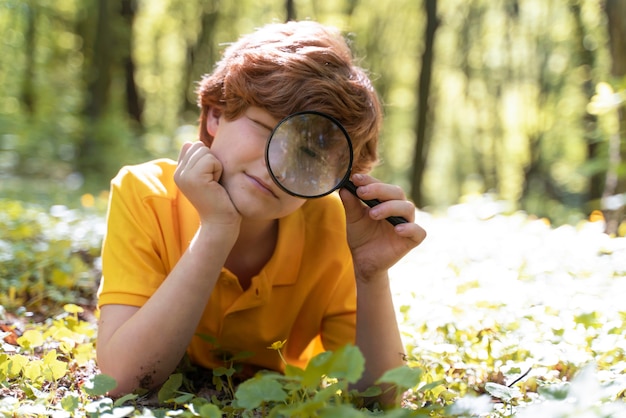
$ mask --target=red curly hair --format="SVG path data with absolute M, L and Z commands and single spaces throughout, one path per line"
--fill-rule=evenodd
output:
M 213 72 L 202 77 L 197 90 L 198 104 L 201 108 L 200 125 L 200 139 L 209 146 L 213 139 L 206 129 L 207 114 L 210 108 L 219 108 L 228 120 L 234 120 L 243 114 L 248 107 L 255 106 L 265 110 L 278 120 L 296 111 L 313 110 L 329 114 L 341 122 L 352 139 L 354 152 L 353 172 L 368 172 L 378 160 L 377 145 L 382 119 L 382 113 L 380 101 L 365 70 L 356 65 L 350 48 L 338 30 L 310 21 L 292 22 L 281 24 L 269 24 L 248 35 L 244 36 L 227 48 Z

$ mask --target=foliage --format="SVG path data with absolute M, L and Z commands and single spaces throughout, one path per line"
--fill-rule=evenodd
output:
M 0 305 L 11 311 L 24 306 L 29 310 L 42 312 L 51 307 L 70 302 L 91 304 L 98 276 L 97 265 L 102 235 L 104 230 L 101 216 L 96 213 L 68 209 L 67 207 L 56 205 L 45 211 L 41 207 L 16 201 L 0 199 L 0 278 Z
M 149 1 L 1 0 L 0 5 L 0 29 L 3 35 L 0 81 L 0 169 L 3 179 L 20 176 L 89 187 L 88 192 L 102 189 L 120 166 L 156 156 L 175 157 L 182 141 L 197 139 L 197 112 L 193 91 L 202 74 L 211 71 L 224 45 L 266 23 L 286 20 L 285 0 L 198 1 L 178 0 Z M 610 83 L 615 91 L 624 91 L 624 77 L 611 76 L 607 21 L 602 1 L 523 0 L 517 1 L 447 0 L 439 2 L 428 129 L 429 144 L 423 189 L 425 203 L 434 208 L 451 204 L 470 191 L 493 192 L 528 211 L 565 224 L 598 207 L 609 158 L 609 134 L 603 122 L 585 110 L 597 84 Z M 393 7 L 378 0 L 320 0 L 292 2 L 298 19 L 313 19 L 342 28 L 348 35 L 362 65 L 369 70 L 385 105 L 385 128 L 380 142 L 383 162 L 375 174 L 410 191 L 419 75 L 423 50 L 425 19 L 422 1 L 396 0 Z M 7 186 L 0 181 L 0 193 Z M 623 176 L 623 167 L 614 171 Z
M 202 376 L 183 366 L 154 394 L 132 394 L 113 400 L 105 394 L 116 385 L 112 379 L 99 373 L 95 364 L 95 319 L 89 306 L 64 305 L 61 314 L 46 319 L 23 310 L 1 314 L 0 389 L 0 416 L 83 416 L 284 417 L 288 416 L 489 417 L 624 417 L 626 390 L 626 313 L 619 297 L 626 292 L 626 238 L 611 238 L 602 232 L 602 221 L 553 228 L 544 220 L 517 213 L 504 215 L 501 202 L 480 198 L 451 208 L 443 215 L 418 214 L 419 221 L 429 232 L 428 240 L 392 270 L 392 284 L 407 353 L 407 365 L 387 372 L 378 382 L 397 387 L 403 393 L 401 408 L 382 410 L 365 402 L 381 390 L 374 387 L 360 394 L 348 386 L 360 378 L 363 368 L 363 356 L 353 345 L 317 356 L 305 369 L 288 366 L 285 375 L 266 371 L 240 384 L 235 384 L 235 363 Z M 14 234 L 21 230 L 25 237 L 50 237 L 60 225 L 82 226 L 78 218 L 66 225 L 69 215 L 57 216 L 28 207 L 5 201 L 2 212 L 19 211 L 24 219 L 13 218 L 11 226 Z M 101 234 L 102 219 L 88 211 L 72 213 L 90 220 L 92 235 Z M 69 253 L 48 253 L 50 257 L 63 256 L 60 260 L 45 262 L 47 266 L 62 264 Z M 84 237 L 69 239 L 79 248 L 90 248 Z M 267 348 L 280 352 L 284 342 L 278 341 Z M 76 291 L 59 287 L 69 295 Z M 42 270 L 50 276 L 52 268 Z

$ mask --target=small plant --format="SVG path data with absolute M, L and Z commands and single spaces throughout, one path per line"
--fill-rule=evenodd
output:
M 180 367 L 156 394 L 131 394 L 115 400 L 106 395 L 116 384 L 112 378 L 98 373 L 95 361 L 96 314 L 90 304 L 58 302 L 90 293 L 79 286 L 56 286 L 49 275 L 54 266 L 67 266 L 67 254 L 90 247 L 101 238 L 93 220 L 88 238 L 68 232 L 69 225 L 78 228 L 84 223 L 62 207 L 47 212 L 22 204 L 1 207 L 15 213 L 0 212 L 0 223 L 17 230 L 0 229 L 3 242 L 11 247 L 11 256 L 33 261 L 48 253 L 38 265 L 43 275 L 19 273 L 36 285 L 43 276 L 43 295 L 53 295 L 55 286 L 62 297 L 31 300 L 36 291 L 7 288 L 6 276 L 0 277 L 0 296 L 8 301 L 27 300 L 26 307 L 0 307 L 0 417 L 119 417 L 123 416 L 236 417 L 420 417 L 521 417 L 572 418 L 582 416 L 624 418 L 626 390 L 626 313 L 618 297 L 626 287 L 626 240 L 604 235 L 594 223 L 555 229 L 522 215 L 496 217 L 479 221 L 433 220 L 431 244 L 414 253 L 391 273 L 407 355 L 405 366 L 386 372 L 374 387 L 359 393 L 350 387 L 363 373 L 363 356 L 354 345 L 318 355 L 303 369 L 286 364 L 284 373 L 262 372 L 238 385 L 239 364 L 251 353 L 238 353 L 226 358 L 224 365 L 197 379 L 188 367 Z M 388 387 L 403 393 L 401 407 L 382 410 L 370 400 Z M 72 251 L 43 252 L 36 249 L 40 242 L 54 243 L 70 234 Z M 19 265 L 0 251 L 0 269 L 15 280 Z M 35 248 L 14 246 L 16 233 L 31 240 Z M 267 347 L 281 357 L 285 341 L 278 341 Z M 479 226 L 486 245 L 476 247 L 474 230 Z M 20 248 L 40 255 L 15 254 Z M 28 219 L 19 221 L 19 212 Z
M 100 251 L 100 246 L 104 230 L 104 220 L 98 214 L 69 209 L 63 206 L 53 206 L 49 211 L 37 206 L 15 201 L 0 199 L 0 279 L 0 303 L 8 312 L 14 312 L 20 309 L 49 313 L 59 306 L 69 302 L 87 304 L 92 304 L 95 293 L 99 274 L 96 264 Z

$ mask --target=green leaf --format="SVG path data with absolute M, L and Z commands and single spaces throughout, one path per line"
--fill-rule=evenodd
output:
M 337 396 L 339 388 L 337 383 L 318 389 L 313 398 L 314 401 L 320 404 L 324 404 L 325 403 L 336 396 Z
M 218 406 L 211 404 L 205 404 L 201 406 L 197 412 L 201 418 L 221 418 L 222 416 L 222 412 Z
M 135 400 L 140 396 L 134 393 L 129 393 L 115 400 L 115 401 L 113 405 L 115 407 L 121 406 L 127 402 L 135 401 Z
M 600 328 L 603 324 L 599 314 L 596 311 L 591 312 L 583 313 L 574 317 L 574 319 L 577 324 L 581 324 L 587 328 Z
M 420 368 L 412 368 L 408 366 L 400 366 L 400 367 L 389 370 L 382 375 L 378 380 L 377 383 L 390 383 L 403 390 L 415 387 L 420 383 L 423 374 L 423 370 Z
M 26 349 L 32 349 L 43 345 L 44 341 L 43 335 L 41 331 L 35 330 L 26 330 L 22 336 L 17 338 L 17 343 L 21 346 Z
M 522 396 L 520 390 L 516 387 L 510 387 L 492 382 L 487 382 L 485 385 L 485 390 L 492 395 L 492 396 L 501 400 L 504 402 L 509 402 L 514 399 Z
M 34 382 L 42 378 L 42 373 L 43 361 L 39 360 L 34 360 L 27 363 L 24 367 L 22 373 L 25 378 L 30 380 Z
M 177 373 L 169 376 L 169 377 L 158 392 L 158 399 L 160 403 L 167 403 L 174 399 L 178 393 L 178 391 L 182 384 L 183 380 L 183 376 L 181 373 Z
M 568 382 L 562 382 L 553 384 L 543 385 L 538 388 L 538 393 L 547 399 L 552 400 L 563 400 L 567 398 L 571 384 Z
M 312 389 L 317 387 L 320 383 L 323 377 L 329 373 L 330 369 L 330 359 L 333 353 L 329 351 L 326 351 L 314 356 L 308 363 L 302 374 L 302 385 L 306 388 Z
M 306 388 L 312 389 L 319 386 L 324 376 L 338 379 L 350 383 L 354 383 L 359 380 L 363 373 L 365 364 L 365 360 L 359 349 L 355 346 L 349 344 L 333 352 L 329 351 L 323 352 L 317 355 L 309 361 L 302 375 L 302 385 Z
M 4 370 L 6 364 L 6 373 L 10 378 L 14 378 L 18 376 L 22 371 L 26 365 L 29 361 L 28 357 L 20 354 L 15 354 L 17 355 L 10 356 L 8 361 L 2 364 Z
M 358 396 L 365 397 L 371 397 L 378 396 L 382 393 L 382 389 L 378 386 L 370 386 L 365 390 L 361 392 L 358 392 Z
M 285 400 L 287 396 L 280 383 L 272 378 L 264 376 L 257 376 L 240 384 L 235 394 L 235 398 L 239 406 L 246 409 L 253 409 L 261 405 L 266 402 L 281 402 Z
M 67 363 L 57 359 L 57 355 L 56 350 L 50 350 L 43 358 L 44 371 L 44 375 L 46 379 L 53 381 L 59 380 L 66 375 L 67 369 Z
M 340 379 L 344 379 L 349 383 L 356 383 L 361 377 L 365 368 L 365 360 L 358 347 L 351 345 L 346 345 L 334 352 L 331 358 L 331 366 L 330 371 L 326 374 L 330 377 Z
M 177 405 L 183 405 L 189 402 L 194 399 L 195 395 L 190 393 L 184 393 L 172 399 L 173 403 Z
M 322 367 L 328 363 L 334 352 L 330 351 L 324 351 L 315 356 L 310 360 L 308 364 L 313 367 L 318 368 Z
M 77 396 L 69 395 L 64 397 L 61 401 L 61 405 L 64 410 L 69 412 L 73 412 L 78 408 L 79 404 L 79 399 Z
M 345 405 L 341 405 L 337 406 L 332 406 L 324 408 L 318 412 L 317 416 L 321 418 L 334 418 L 338 417 L 345 418 L 360 418 L 366 416 L 362 413 L 351 406 Z
M 428 384 L 424 385 L 419 388 L 418 392 L 424 392 L 429 391 L 435 388 L 444 384 L 445 384 L 446 381 L 442 379 L 442 380 L 435 381 Z
M 67 304 L 63 306 L 63 308 L 66 312 L 74 314 L 83 313 L 84 311 L 85 310 L 81 307 L 77 305 L 73 304 Z
M 213 369 L 213 375 L 216 376 L 232 376 L 236 370 L 233 368 L 218 367 Z
M 117 387 L 117 383 L 115 379 L 107 375 L 103 374 L 97 374 L 90 379 L 86 381 L 82 388 L 85 393 L 90 396 L 102 396 Z
M 287 364 L 285 367 L 284 375 L 288 377 L 297 379 L 301 379 L 304 375 L 304 371 L 302 368 L 292 365 Z

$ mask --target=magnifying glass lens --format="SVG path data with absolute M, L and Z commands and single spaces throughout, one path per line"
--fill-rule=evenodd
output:
M 328 115 L 310 111 L 293 114 L 282 120 L 273 131 L 268 142 L 266 153 L 267 166 L 274 181 L 289 194 L 305 198 L 319 197 L 330 193 L 340 187 L 349 175 L 352 162 L 352 146 L 348 135 L 343 127 Z
M 357 197 L 357 188 L 349 179 L 353 158 L 352 144 L 349 135 L 341 124 L 329 115 L 313 111 L 307 111 L 292 114 L 281 121 L 272 132 L 268 141 L 265 155 L 267 167 L 274 182 L 287 193 L 304 198 L 314 198 L 324 196 L 340 188 L 344 187 Z M 405 218 L 392 216 L 385 219 L 393 225 L 407 222 Z M 359 198 L 370 207 L 380 204 L 379 200 L 366 200 Z

